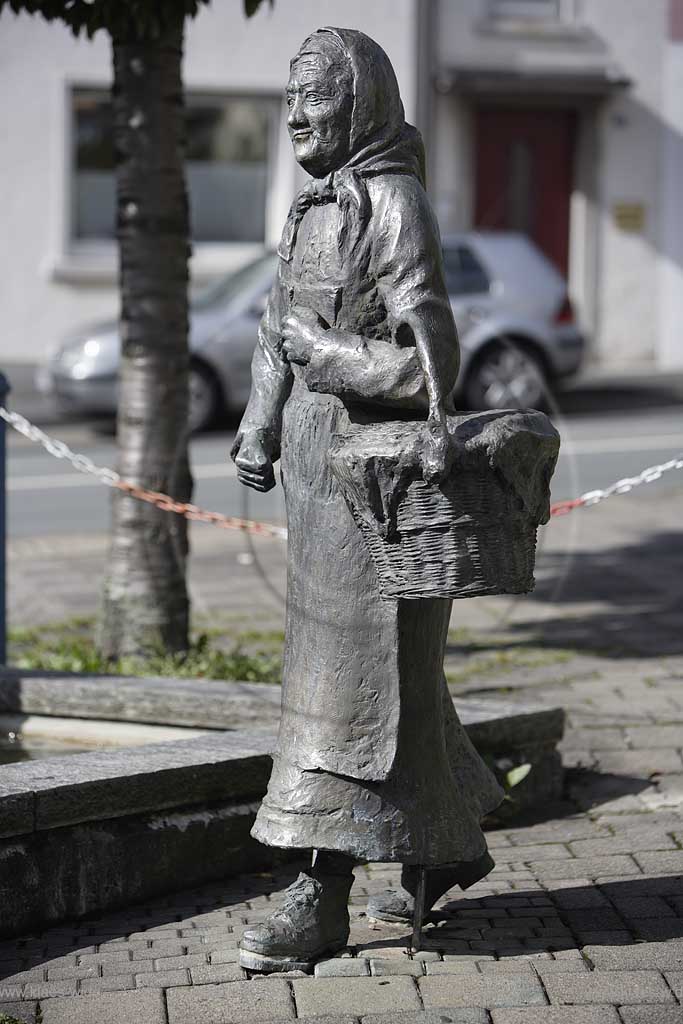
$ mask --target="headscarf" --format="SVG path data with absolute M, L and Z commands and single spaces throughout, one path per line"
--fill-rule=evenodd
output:
M 371 205 L 366 183 L 368 178 L 387 173 L 412 175 L 425 185 L 424 147 L 419 131 L 406 122 L 396 76 L 387 54 L 374 40 L 358 30 L 325 27 L 306 38 L 292 64 L 312 43 L 316 52 L 327 52 L 325 34 L 331 35 L 350 69 L 353 83 L 353 102 L 350 133 L 350 156 L 345 165 L 321 179 L 312 179 L 300 192 L 291 207 L 278 250 L 279 256 L 288 262 L 292 259 L 299 227 L 305 213 L 314 204 L 337 202 L 341 211 L 337 242 L 344 256 L 351 255 L 358 244 L 371 217 Z

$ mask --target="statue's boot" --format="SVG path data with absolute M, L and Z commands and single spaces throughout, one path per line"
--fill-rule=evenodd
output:
M 496 866 L 486 850 L 480 857 L 473 861 L 467 861 L 427 868 L 425 902 L 425 914 L 422 923 L 427 921 L 432 907 L 441 896 L 456 885 L 464 890 L 483 878 Z M 367 907 L 368 918 L 376 920 L 403 923 L 413 923 L 419 871 L 416 865 L 403 865 L 400 887 L 388 889 L 370 897 Z
M 347 862 L 348 869 L 337 873 L 324 869 L 330 865 L 317 865 L 301 873 L 285 892 L 282 906 L 261 923 L 244 931 L 240 944 L 240 965 L 249 970 L 267 973 L 299 970 L 308 971 L 317 960 L 333 954 L 348 945 L 349 925 L 348 900 L 353 878 L 351 871 L 354 862 L 344 857 L 339 859 Z

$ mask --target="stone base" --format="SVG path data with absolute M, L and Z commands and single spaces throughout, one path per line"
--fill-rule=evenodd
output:
M 157 895 L 271 864 L 281 854 L 258 844 L 248 836 L 258 805 L 267 787 L 276 735 L 279 688 L 262 684 L 83 677 L 49 677 L 8 670 L 0 680 L 0 707 L 11 714 L 53 714 L 83 724 L 85 720 L 151 721 L 214 730 L 199 737 L 6 765 L 0 774 L 0 936 L 20 935 L 66 920 L 138 902 Z M 507 817 L 559 797 L 562 782 L 560 758 L 555 748 L 565 728 L 563 711 L 480 700 L 456 701 L 456 708 L 474 744 L 502 781 L 512 766 L 530 764 L 531 770 L 501 811 Z

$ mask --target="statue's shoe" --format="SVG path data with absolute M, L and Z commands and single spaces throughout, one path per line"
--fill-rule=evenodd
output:
M 347 945 L 349 933 L 348 899 L 353 877 L 317 874 L 314 869 L 301 873 L 285 892 L 283 906 L 261 923 L 244 931 L 241 939 L 239 959 L 240 965 L 248 970 L 267 973 L 297 971 L 309 971 L 317 960 L 335 953 Z
M 425 908 L 425 915 L 421 924 L 427 923 L 431 909 L 436 901 L 451 888 L 457 885 L 464 890 L 483 878 L 492 870 L 495 865 L 489 853 L 487 851 L 474 861 L 460 862 L 427 869 Z M 413 923 L 419 868 L 413 865 L 404 865 L 401 878 L 401 885 L 397 888 L 385 890 L 369 898 L 367 906 L 367 917 L 372 920 L 400 923 Z

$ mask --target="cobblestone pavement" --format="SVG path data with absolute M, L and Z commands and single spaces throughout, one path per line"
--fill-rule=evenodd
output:
M 352 928 L 348 950 L 316 966 L 315 976 L 249 978 L 237 965 L 237 945 L 243 928 L 270 913 L 296 869 L 290 866 L 278 873 L 245 876 L 79 923 L 68 924 L 0 947 L 2 1009 L 32 1022 L 39 1007 L 43 1024 L 117 1024 L 129 1021 L 171 1024 L 235 1024 L 308 1018 L 321 1024 L 537 1024 L 675 1024 L 683 1021 L 683 760 L 683 658 L 669 658 L 643 672 L 639 668 L 604 679 L 597 694 L 594 681 L 569 683 L 561 693 L 571 721 L 563 747 L 570 769 L 567 800 L 559 806 L 540 809 L 535 823 L 491 829 L 487 836 L 498 866 L 490 877 L 463 894 L 453 891 L 440 904 L 436 922 L 425 929 L 424 951 L 410 955 L 407 930 L 398 925 L 371 925 L 365 914 L 366 896 L 398 878 L 395 865 L 358 867 L 351 898 Z
M 347 951 L 317 966 L 315 976 L 248 978 L 236 963 L 241 929 L 270 913 L 294 871 L 246 876 L 0 945 L 2 1009 L 24 1020 L 55 1024 L 244 1024 L 302 1019 L 327 1024 L 683 1024 L 683 585 L 679 491 L 664 500 L 624 499 L 583 513 L 577 527 L 568 520 L 553 526 L 539 563 L 539 587 L 533 600 L 460 602 L 453 622 L 477 638 L 450 651 L 451 667 L 470 665 L 454 677 L 459 693 L 480 693 L 505 688 L 506 698 L 562 704 L 569 714 L 563 754 L 568 769 L 565 801 L 539 809 L 535 821 L 492 827 L 487 836 L 498 866 L 490 877 L 464 894 L 450 892 L 425 934 L 425 950 L 411 956 L 406 931 L 399 926 L 371 926 L 364 912 L 367 895 L 397 878 L 395 866 L 359 867 L 351 899 L 352 931 Z M 62 551 L 54 540 L 11 549 L 15 622 L 49 620 L 90 608 L 102 548 Z M 276 595 L 265 590 L 243 557 L 242 539 L 226 539 L 223 569 L 209 540 L 198 542 L 192 585 L 200 610 L 277 623 L 282 611 Z M 272 542 L 259 542 L 260 560 L 275 591 L 282 584 L 283 551 Z M 541 637 L 549 657 L 533 665 L 500 657 Z M 486 638 L 502 646 L 492 661 L 480 662 Z

